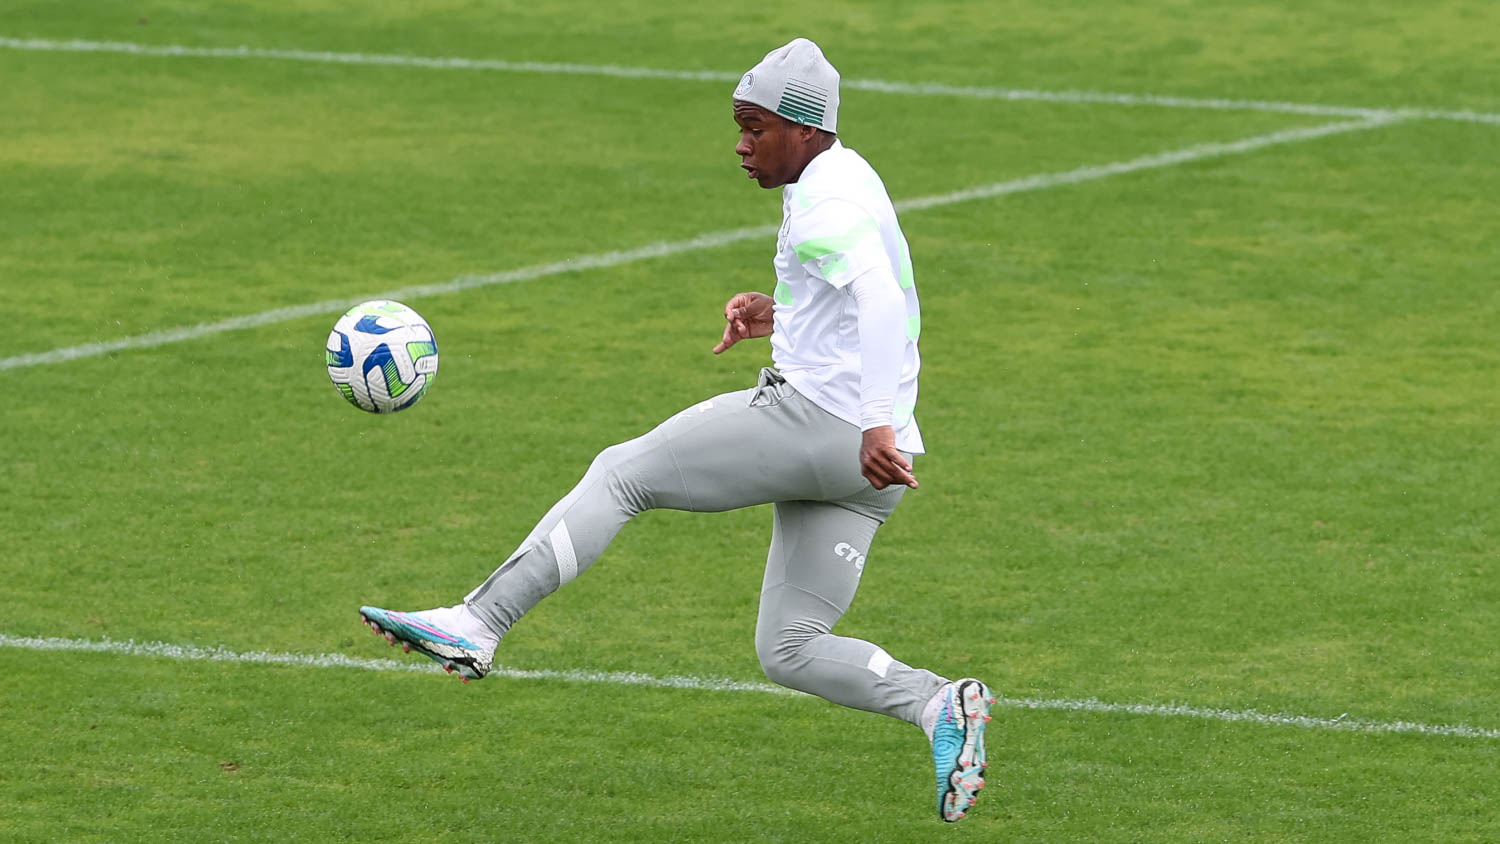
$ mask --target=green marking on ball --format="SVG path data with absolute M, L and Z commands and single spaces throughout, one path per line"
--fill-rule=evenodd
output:
M 398 368 L 394 360 L 387 360 L 381 366 L 387 388 L 388 395 L 393 399 L 397 398 L 406 392 L 410 385 L 401 381 Z

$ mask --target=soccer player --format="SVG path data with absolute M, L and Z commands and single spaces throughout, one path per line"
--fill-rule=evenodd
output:
M 932 744 L 940 817 L 949 823 L 963 817 L 984 784 L 984 731 L 993 697 L 983 682 L 970 678 L 953 681 L 900 662 L 872 643 L 836 635 L 830 631 L 851 605 L 876 531 L 916 481 L 911 460 L 924 446 L 915 418 L 920 320 L 912 263 L 890 199 L 875 170 L 836 136 L 840 77 L 815 43 L 799 38 L 771 52 L 744 76 L 732 96 L 742 168 L 763 188 L 782 188 L 784 215 L 773 263 L 777 279 L 773 295 L 748 291 L 728 299 L 718 355 L 745 339 L 769 336 L 774 368 L 762 368 L 756 387 L 715 397 L 682 411 L 645 435 L 601 451 L 577 486 L 551 509 L 515 552 L 485 581 L 455 606 L 412 613 L 361 607 L 363 621 L 390 641 L 429 656 L 468 681 L 486 676 L 499 641 L 524 613 L 593 564 L 627 521 L 651 507 L 713 512 L 772 503 L 774 520 L 755 637 L 756 652 L 770 680 L 844 705 L 898 718 L 922 727 Z

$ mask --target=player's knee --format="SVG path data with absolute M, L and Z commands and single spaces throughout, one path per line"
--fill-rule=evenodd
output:
M 795 688 L 797 684 L 796 679 L 801 664 L 794 653 L 790 653 L 773 646 L 766 648 L 757 647 L 757 652 L 763 672 L 769 680 L 779 685 Z
M 590 468 L 590 474 L 600 473 L 611 495 L 624 510 L 633 514 L 653 508 L 651 492 L 640 481 L 639 474 L 631 470 L 631 465 L 640 458 L 642 450 L 638 439 L 606 447 L 595 458 Z
M 810 664 L 810 658 L 803 653 L 804 646 L 814 638 L 828 632 L 810 624 L 793 622 L 786 625 L 757 629 L 756 640 L 756 652 L 763 671 L 769 680 L 783 686 L 800 689 L 798 677 Z
M 591 471 L 598 471 L 603 472 L 612 477 L 617 477 L 620 469 L 631 458 L 629 443 L 621 443 L 607 447 L 596 455 L 591 466 Z

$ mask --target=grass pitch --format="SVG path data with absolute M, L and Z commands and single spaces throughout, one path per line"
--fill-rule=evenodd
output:
M 980 675 L 1008 698 L 1146 703 L 1500 729 L 1500 530 L 1494 197 L 1500 194 L 1500 127 L 1494 120 L 1409 118 L 1389 126 L 903 214 L 924 306 L 921 482 L 878 537 L 856 605 L 839 629 L 946 675 Z M 499 678 L 468 686 L 426 675 L 0 649 L 0 838 L 9 840 L 838 841 L 1157 840 L 1482 841 L 1500 838 L 1500 740 L 1479 735 L 1366 734 L 1181 717 L 1000 709 L 993 724 L 991 784 L 972 816 L 953 828 L 936 821 L 925 744 L 912 727 L 800 697 Z M 319 350 L 335 312 L 82 360 L 7 369 L 0 482 L 0 635 L 183 642 L 246 651 L 391 657 L 355 620 L 361 602 L 412 608 L 451 602 L 485 576 L 602 449 L 709 395 L 745 386 L 769 356 L 763 343 L 711 356 L 727 295 L 771 286 L 771 238 L 408 301 L 435 326 L 443 374 L 419 407 L 389 419 L 356 413 L 327 384 Z M 726 82 L 0 49 L 0 272 L 11 356 L 778 222 L 779 198 L 739 178 Z M 816 38 L 848 79 L 1500 113 L 1486 60 L 1500 48 L 1500 15 L 1474 4 L 1130 4 L 770 4 L 734 13 L 706 4 L 337 3 L 20 2 L 0 8 L 0 37 L 315 50 L 740 72 L 795 34 Z M 770 515 L 762 509 L 713 516 L 650 512 L 626 529 L 602 561 L 516 627 L 498 658 L 508 667 L 760 679 L 750 640 Z M 840 116 L 845 141 L 874 162 L 898 200 L 1351 119 L 1318 114 L 905 95 L 849 89 Z

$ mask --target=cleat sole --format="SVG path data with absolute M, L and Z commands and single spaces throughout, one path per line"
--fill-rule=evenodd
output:
M 964 732 L 963 742 L 955 765 L 947 779 L 947 788 L 941 801 L 940 814 L 945 822 L 953 823 L 967 816 L 986 784 L 983 776 L 988 766 L 983 735 L 986 725 L 991 719 L 989 704 L 995 699 L 983 684 L 970 678 L 960 681 L 954 695 L 958 718 Z

